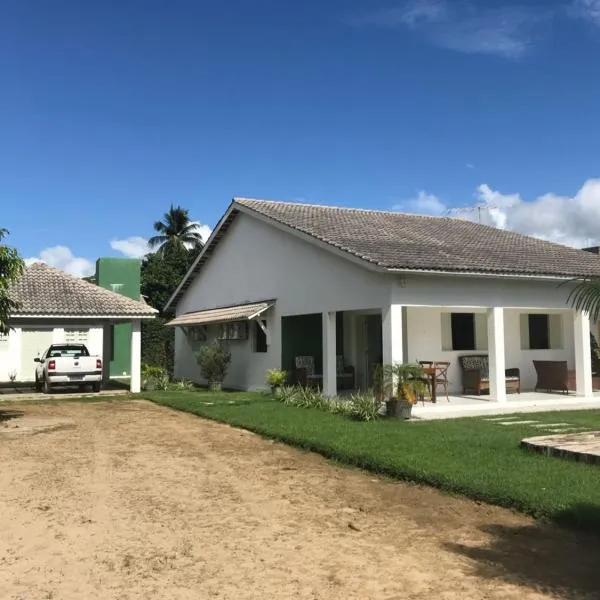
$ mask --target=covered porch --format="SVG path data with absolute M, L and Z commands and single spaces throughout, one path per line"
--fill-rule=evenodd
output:
M 377 364 L 427 361 L 448 363 L 446 376 L 448 401 L 444 387 L 438 388 L 438 402 L 451 403 L 460 398 L 477 403 L 504 403 L 528 400 L 540 383 L 535 399 L 559 397 L 562 401 L 574 397 L 593 398 L 594 382 L 600 385 L 600 379 L 592 376 L 591 330 L 588 316 L 567 308 L 556 309 L 446 306 L 406 306 L 393 304 L 382 309 L 363 309 L 282 318 L 282 367 L 296 374 L 303 357 L 312 357 L 311 372 L 314 376 L 312 383 L 321 388 L 326 395 L 332 396 L 348 389 L 347 379 L 340 377 L 345 367 L 352 370 L 352 389 L 365 390 L 371 387 L 373 367 Z M 465 388 L 465 357 L 485 357 L 485 371 L 476 390 Z M 516 382 L 507 386 L 507 369 L 518 373 Z M 291 323 L 296 323 L 296 333 L 292 332 Z

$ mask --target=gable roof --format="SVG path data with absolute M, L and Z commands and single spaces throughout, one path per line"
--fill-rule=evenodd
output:
M 58 316 L 81 317 L 133 317 L 154 317 L 158 311 L 144 303 L 129 298 L 58 270 L 43 263 L 35 263 L 26 267 L 22 276 L 9 287 L 8 296 L 21 305 L 12 317 L 18 317 L 30 315 L 54 317 Z
M 477 223 L 448 217 L 432 217 L 403 213 L 240 198 L 235 198 L 201 253 L 166 306 L 177 303 L 191 282 L 190 277 L 200 269 L 222 237 L 237 214 L 243 212 L 288 230 L 374 268 L 382 270 L 408 272 L 434 272 L 456 274 L 466 273 L 484 275 L 571 278 L 600 277 L 600 258 L 592 253 Z

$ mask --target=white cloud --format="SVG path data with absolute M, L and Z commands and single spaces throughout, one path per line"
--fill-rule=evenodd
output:
M 503 193 L 486 184 L 481 184 L 474 194 L 476 201 L 473 207 L 450 208 L 432 195 L 420 195 L 416 202 L 423 197 L 421 213 L 442 214 L 447 211 L 454 217 L 481 222 L 488 225 L 579 248 L 600 244 L 600 179 L 589 179 L 574 196 L 560 196 L 553 193 L 547 193 L 532 200 L 524 200 L 519 193 Z M 428 204 L 427 198 L 434 198 L 441 206 L 432 201 L 431 205 L 438 212 L 426 211 Z
M 139 236 L 132 236 L 125 238 L 112 240 L 110 243 L 111 248 L 121 253 L 128 258 L 141 258 L 150 252 L 147 239 Z
M 536 31 L 550 16 L 552 12 L 520 6 L 508 6 L 486 7 L 477 2 L 454 0 L 407 0 L 398 7 L 376 11 L 353 20 L 355 24 L 392 28 L 408 28 L 422 35 L 431 43 L 440 47 L 464 53 L 498 55 L 506 58 L 517 59 L 524 55 L 536 39 Z
M 141 258 L 152 251 L 148 245 L 148 239 L 140 236 L 131 236 L 126 238 L 111 240 L 110 245 L 112 249 L 117 251 L 129 258 Z M 196 226 L 196 230 L 201 235 L 203 243 L 205 243 L 212 232 L 212 229 L 207 225 L 197 222 L 193 222 Z
M 600 26 L 600 0 L 573 0 L 569 11 L 572 16 L 582 18 L 592 22 L 595 25 Z
M 444 203 L 435 195 L 426 193 L 425 191 L 420 191 L 417 197 L 405 203 L 399 204 L 393 207 L 394 210 L 405 211 L 421 214 L 432 215 L 442 215 L 447 209 Z
M 51 266 L 78 277 L 88 276 L 94 273 L 95 265 L 87 259 L 82 257 L 76 257 L 69 248 L 65 246 L 58 245 L 56 246 L 47 248 L 41 251 L 39 257 L 32 257 L 25 259 L 27 265 L 37 262 L 43 262 Z
M 473 170 L 477 167 L 472 163 L 468 162 L 465 165 L 468 169 Z
M 199 232 L 201 236 L 203 243 L 207 243 L 206 242 L 211 234 L 212 233 L 212 229 L 207 225 L 203 224 L 199 222 L 196 222 L 198 234 Z

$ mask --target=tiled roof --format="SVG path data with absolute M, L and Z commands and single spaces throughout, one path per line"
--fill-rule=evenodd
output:
M 274 301 L 260 302 L 206 310 L 183 314 L 169 322 L 168 325 L 175 326 L 197 325 L 209 323 L 219 323 L 247 319 L 257 316 L 273 306 Z
M 41 263 L 35 263 L 26 267 L 24 273 L 9 289 L 9 297 L 20 303 L 20 307 L 14 315 L 82 316 L 145 317 L 153 316 L 158 312 L 148 305 L 70 275 Z
M 237 198 L 233 204 L 246 212 L 253 212 L 303 233 L 372 264 L 388 269 L 486 273 L 493 274 L 570 277 L 600 277 L 600 258 L 595 254 L 469 221 L 445 217 L 431 217 L 400 213 Z

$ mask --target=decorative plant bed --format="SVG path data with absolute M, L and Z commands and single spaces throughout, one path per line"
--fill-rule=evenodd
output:
M 600 431 L 593 432 L 565 433 L 543 436 L 539 436 L 523 439 L 520 446 L 523 448 L 550 456 L 568 459 L 595 464 L 600 464 Z

